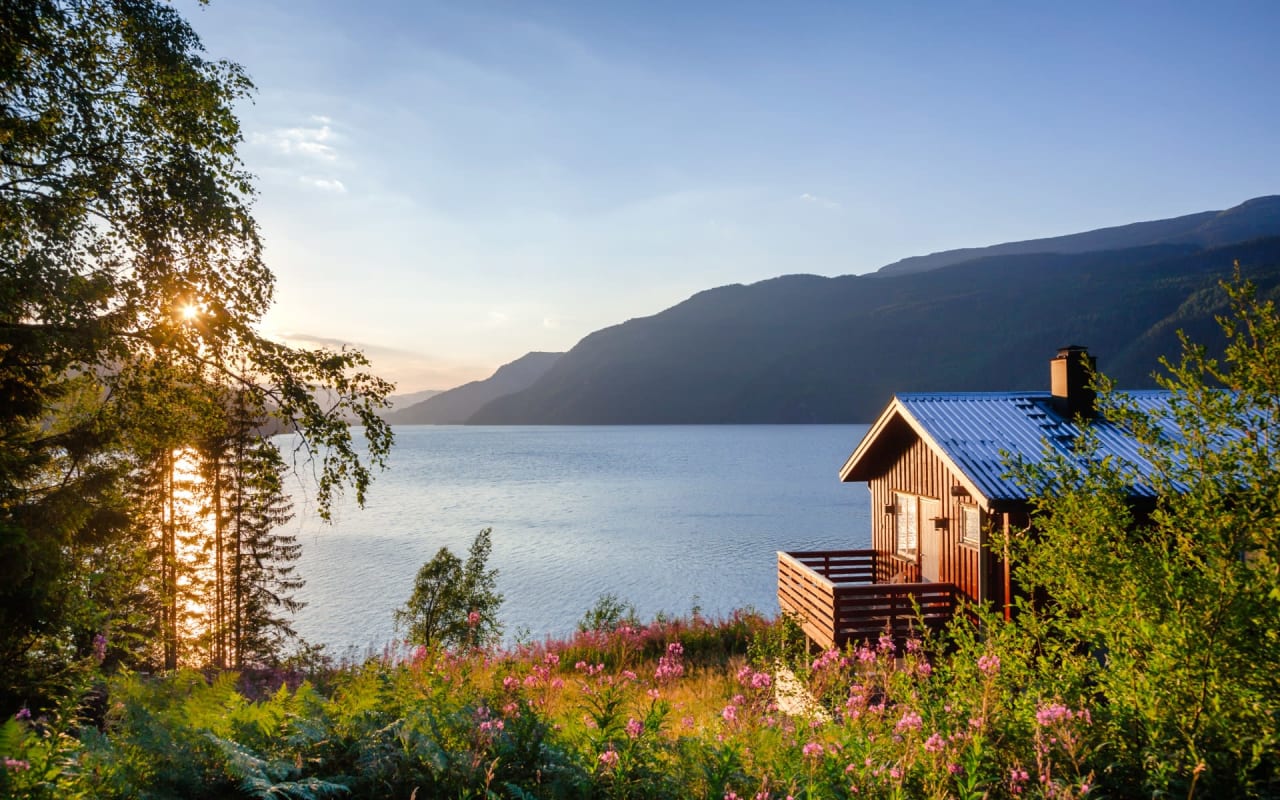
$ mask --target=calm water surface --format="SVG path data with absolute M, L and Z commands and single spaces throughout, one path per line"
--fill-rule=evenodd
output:
M 869 543 L 868 494 L 864 484 L 841 484 L 836 475 L 867 426 L 788 426 L 484 427 L 400 426 L 388 470 L 378 476 L 364 510 L 342 502 L 331 525 L 322 523 L 298 486 L 294 527 L 304 548 L 298 571 L 307 582 L 299 597 L 309 605 L 297 615 L 296 628 L 306 641 L 325 644 L 335 656 L 380 647 L 395 636 L 391 613 L 408 598 L 416 570 L 445 545 L 462 557 L 479 529 L 493 528 L 491 566 L 499 568 L 499 589 L 505 596 L 502 614 L 508 639 L 567 634 L 602 593 L 611 592 L 635 606 L 643 619 L 660 612 L 684 614 L 696 604 L 710 616 L 749 606 L 775 614 L 776 550 L 865 547 Z

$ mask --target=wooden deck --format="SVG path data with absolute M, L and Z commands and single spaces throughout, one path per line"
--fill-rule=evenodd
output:
M 797 615 L 807 636 L 824 648 L 841 647 L 850 642 L 875 641 L 888 630 L 899 645 L 923 624 L 936 629 L 950 620 L 956 607 L 957 588 L 951 584 L 938 582 L 876 583 L 877 575 L 892 574 L 875 550 L 778 552 L 778 597 L 781 610 Z

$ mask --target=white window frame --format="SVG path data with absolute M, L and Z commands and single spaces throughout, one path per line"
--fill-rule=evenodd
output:
M 894 491 L 895 520 L 894 539 L 894 551 L 897 555 L 915 560 L 919 555 L 920 526 L 919 495 Z M 904 536 L 908 540 L 904 543 Z
M 960 543 L 975 546 L 981 546 L 982 538 L 981 511 L 979 507 L 975 505 L 962 504 L 960 516 Z M 973 521 L 972 530 L 969 523 L 971 516 Z

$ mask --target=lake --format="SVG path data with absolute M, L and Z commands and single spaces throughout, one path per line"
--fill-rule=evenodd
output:
M 319 520 L 302 484 L 293 481 L 297 516 L 291 525 L 304 549 L 297 570 L 308 583 L 298 596 L 308 604 L 296 617 L 296 629 L 304 639 L 342 657 L 378 648 L 395 637 L 391 613 L 408 598 L 416 571 L 443 546 L 462 557 L 479 529 L 493 528 L 490 566 L 498 568 L 507 640 L 567 635 L 602 594 L 610 592 L 633 605 L 645 620 L 658 613 L 687 614 L 695 605 L 711 617 L 745 607 L 776 614 L 776 551 L 869 547 L 869 494 L 864 484 L 840 484 L 837 473 L 867 428 L 861 425 L 784 426 L 635 426 L 527 427 L 399 426 L 388 470 L 378 474 L 364 510 L 347 501 L 338 504 L 332 525 Z

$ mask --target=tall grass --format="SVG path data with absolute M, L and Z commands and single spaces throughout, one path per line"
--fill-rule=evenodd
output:
M 901 649 L 888 639 L 837 652 L 806 654 L 788 623 L 745 613 L 721 620 L 692 618 L 631 625 L 503 650 L 459 651 L 393 648 L 360 664 L 314 671 L 307 681 L 252 700 L 238 676 L 185 673 L 161 679 L 119 674 L 110 680 L 108 710 L 101 730 L 78 723 L 73 712 L 43 720 L 11 719 L 0 730 L 0 750 L 7 759 L 0 780 L 4 796 L 42 797 L 713 798 L 1081 797 L 1094 793 L 1103 736 L 1094 714 L 1072 690 L 1046 696 L 1029 660 L 968 634 L 951 641 L 949 656 L 934 642 L 910 641 Z M 775 695 L 778 668 L 788 662 L 817 705 L 787 711 Z

